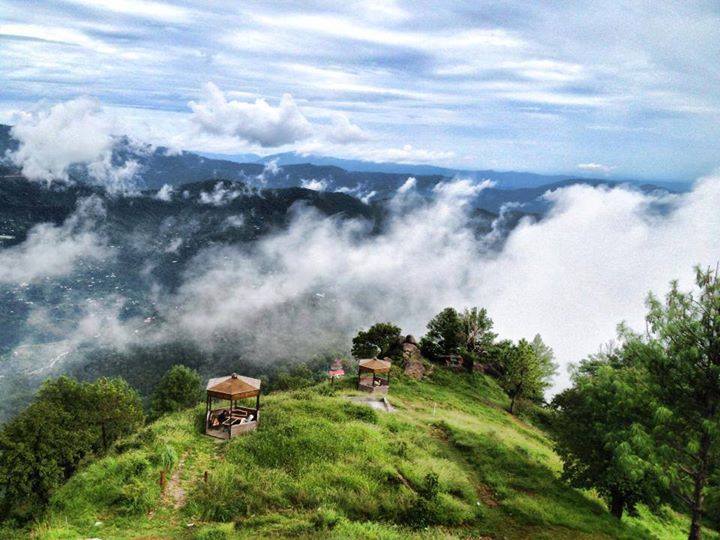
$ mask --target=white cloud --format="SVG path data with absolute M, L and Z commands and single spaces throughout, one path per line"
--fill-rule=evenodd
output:
M 244 194 L 244 190 L 239 187 L 226 187 L 223 182 L 218 182 L 214 187 L 213 192 L 208 192 L 202 191 L 200 194 L 200 202 L 203 204 L 207 204 L 215 206 L 222 206 L 227 204 L 236 199 Z
M 720 248 L 720 237 L 715 233 L 720 227 L 720 177 L 701 180 L 690 194 L 669 197 L 629 190 L 572 186 L 547 194 L 554 208 L 542 221 L 527 220 L 511 233 L 500 253 L 487 251 L 487 243 L 472 230 L 472 199 L 490 183 L 476 184 L 466 180 L 445 183 L 436 189 L 432 203 L 396 196 L 397 206 L 380 234 L 368 235 L 370 224 L 323 217 L 310 210 L 298 210 L 288 229 L 259 241 L 250 252 L 232 247 L 214 248 L 199 254 L 178 294 L 167 303 L 189 307 L 170 316 L 174 323 L 204 346 L 213 347 L 213 336 L 228 335 L 243 327 L 252 354 L 268 359 L 311 356 L 331 345 L 345 346 L 353 332 L 379 320 L 395 320 L 405 331 L 421 335 L 429 318 L 448 305 L 460 308 L 475 305 L 488 307 L 501 336 L 516 339 L 540 334 L 554 348 L 563 367 L 579 360 L 613 337 L 616 324 L 625 319 L 635 328 L 642 328 L 645 296 L 650 289 L 663 294 L 670 279 L 678 277 L 683 285 L 691 284 L 693 264 L 715 264 Z M 568 374 L 562 370 L 557 386 L 568 384 Z M 671 205 L 667 214 L 657 212 L 657 204 Z
M 613 166 L 606 165 L 599 163 L 590 162 L 588 163 L 582 163 L 577 165 L 578 169 L 589 172 L 596 173 L 608 174 L 616 168 Z
M 183 22 L 188 20 L 191 16 L 191 12 L 184 8 L 167 3 L 152 1 L 128 0 L 66 0 L 92 9 L 104 10 L 131 16 L 169 22 Z
M 101 114 L 100 104 L 95 100 L 87 98 L 79 98 L 30 113 L 22 114 L 11 130 L 12 136 L 19 141 L 18 150 L 9 155 L 14 163 L 21 167 L 24 175 L 33 180 L 44 180 L 49 182 L 55 179 L 68 180 L 68 168 L 75 163 L 102 162 L 111 155 L 113 144 L 110 122 Z
M 193 112 L 193 119 L 200 128 L 212 134 L 234 136 L 245 141 L 265 147 L 279 146 L 296 142 L 310 137 L 312 133 L 311 125 L 299 109 L 290 94 L 285 93 L 277 107 L 273 107 L 263 99 L 258 99 L 253 103 L 227 99 L 224 93 L 214 83 L 207 83 L 204 87 L 204 96 L 199 102 L 191 101 L 189 105 Z
M 323 179 L 316 179 L 301 179 L 301 187 L 307 189 L 318 191 L 326 191 L 328 187 L 328 181 Z
M 265 165 L 261 173 L 256 176 L 256 180 L 257 180 L 263 184 L 266 184 L 269 178 L 277 176 L 281 172 L 282 168 L 278 164 L 278 159 L 276 158 L 268 161 Z
M 379 25 L 365 25 L 356 20 L 333 15 L 317 14 L 304 14 L 281 17 L 272 17 L 261 15 L 254 16 L 256 20 L 266 26 L 283 28 L 303 32 L 309 32 L 358 41 L 364 41 L 392 47 L 406 47 L 446 54 L 451 52 L 470 51 L 498 48 L 516 48 L 524 46 L 523 40 L 504 29 L 486 29 L 476 28 L 459 31 L 446 31 L 422 32 L 390 29 Z
M 167 202 L 171 201 L 174 193 L 174 188 L 168 184 L 164 184 L 160 190 L 156 193 L 155 198 L 161 201 Z
M 113 151 L 116 141 L 112 134 L 113 121 L 104 114 L 99 102 L 90 98 L 82 97 L 47 107 L 41 107 L 30 113 L 21 113 L 11 131 L 12 136 L 20 142 L 17 150 L 8 154 L 13 163 L 21 168 L 23 174 L 29 179 L 49 183 L 55 180 L 68 181 L 71 166 L 79 164 L 85 165 L 90 179 L 102 184 L 111 191 L 127 191 L 133 189 L 133 181 L 139 169 L 137 162 L 129 160 L 119 166 L 113 162 Z
M 0 35 L 10 36 L 22 38 L 53 42 L 83 47 L 97 52 L 107 54 L 117 52 L 117 49 L 99 40 L 93 39 L 89 37 L 84 33 L 76 29 L 53 26 L 30 24 L 12 24 L 0 24 Z
M 361 196 L 360 199 L 364 204 L 369 204 L 372 199 L 377 195 L 377 191 L 373 190 L 366 194 Z
M 108 248 L 102 236 L 94 230 L 95 223 L 104 217 L 105 211 L 101 201 L 94 196 L 81 201 L 78 205 L 77 211 L 60 226 L 55 226 L 50 223 L 42 223 L 35 226 L 28 232 L 27 238 L 23 243 L 0 250 L 0 283 L 13 284 L 30 283 L 47 278 L 55 278 L 67 275 L 75 271 L 81 263 L 103 260 L 112 254 L 112 250 Z
M 398 194 L 403 194 L 415 189 L 417 182 L 416 177 L 409 177 L 397 190 Z
M 326 139 L 333 143 L 340 144 L 345 144 L 357 142 L 362 142 L 368 140 L 368 136 L 359 126 L 352 124 L 346 116 L 337 112 L 331 118 L 331 125 L 326 129 L 325 134 Z
M 404 163 L 425 163 L 442 162 L 455 157 L 454 151 L 433 150 L 413 147 L 413 145 L 407 144 L 400 148 L 373 148 L 359 147 L 351 149 L 348 153 L 356 157 L 370 161 L 383 162 L 392 161 Z

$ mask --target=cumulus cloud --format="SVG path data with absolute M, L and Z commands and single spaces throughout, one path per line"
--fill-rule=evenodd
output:
M 96 222 L 104 217 L 105 211 L 100 199 L 94 196 L 80 201 L 77 211 L 60 226 L 55 226 L 49 222 L 37 225 L 30 230 L 26 240 L 21 244 L 0 250 L 0 284 L 27 284 L 47 278 L 54 278 L 70 274 L 81 263 L 101 260 L 110 256 L 112 252 L 101 235 L 95 229 Z
M 346 144 L 366 141 L 370 137 L 358 126 L 351 123 L 347 116 L 336 112 L 331 118 L 331 124 L 325 131 L 325 136 L 328 141 L 338 144 Z
M 416 188 L 417 181 L 415 177 L 408 177 L 408 179 L 397 189 L 397 193 L 402 194 L 406 193 Z
M 202 99 L 198 102 L 192 101 L 188 104 L 193 112 L 192 120 L 203 130 L 214 135 L 231 135 L 247 142 L 265 147 L 273 147 L 293 143 L 312 136 L 312 126 L 300 110 L 290 94 L 284 94 L 276 108 L 263 99 L 258 99 L 251 103 L 235 100 L 228 100 L 225 94 L 214 83 L 208 83 L 204 86 Z
M 606 165 L 599 163 L 590 162 L 588 163 L 582 163 L 577 165 L 578 169 L 589 172 L 596 173 L 608 174 L 616 168 L 614 166 Z
M 50 325 L 49 314 L 36 309 L 29 324 L 51 331 L 63 344 L 83 343 L 99 333 L 108 342 L 148 344 L 181 337 L 209 352 L 227 353 L 251 363 L 304 360 L 316 355 L 347 350 L 351 336 L 359 329 L 380 320 L 394 320 L 407 332 L 422 336 L 428 319 L 445 307 L 487 307 L 501 336 L 516 339 L 540 334 L 553 348 L 564 367 L 583 358 L 613 337 L 616 324 L 623 320 L 642 330 L 647 291 L 664 292 L 670 279 L 678 278 L 683 286 L 691 285 L 693 264 L 714 265 L 720 252 L 720 213 L 720 177 L 700 179 L 689 194 L 644 193 L 633 189 L 574 185 L 545 194 L 550 210 L 541 220 L 525 219 L 501 242 L 496 242 L 497 230 L 482 236 L 475 227 L 473 200 L 492 184 L 461 179 L 437 184 L 430 199 L 418 196 L 411 176 L 388 203 L 389 214 L 381 226 L 364 220 L 329 217 L 299 204 L 291 209 L 288 226 L 247 245 L 209 245 L 191 260 L 174 290 L 153 289 L 153 310 L 157 313 L 158 325 L 139 325 L 138 319 L 122 319 L 117 308 L 123 300 L 97 306 L 78 319 Z M 25 243 L 0 251 L 0 275 L 11 275 L 14 282 L 33 281 L 68 272 L 87 258 L 108 256 L 107 244 L 78 216 L 61 227 L 43 226 L 33 231 Z M 209 201 L 224 201 L 230 185 L 222 184 L 207 195 Z M 222 227 L 246 227 L 240 215 L 226 218 Z M 174 233 L 163 244 L 172 253 L 181 247 Z M 59 346 L 46 354 L 49 362 L 70 349 Z M 555 388 L 568 384 L 567 372 L 561 370 Z M 113 329 L 104 335 L 97 324 Z
M 54 180 L 68 181 L 72 165 L 85 165 L 90 178 L 104 185 L 111 191 L 126 191 L 132 187 L 132 182 L 138 170 L 138 163 L 131 160 L 121 164 L 113 163 L 113 151 L 116 141 L 112 134 L 113 123 L 103 112 L 99 102 L 90 98 L 82 97 L 47 107 L 42 107 L 33 112 L 20 114 L 16 123 L 11 130 L 11 134 L 19 142 L 17 150 L 9 153 L 9 157 L 13 163 L 21 168 L 23 175 L 32 180 L 50 182 Z

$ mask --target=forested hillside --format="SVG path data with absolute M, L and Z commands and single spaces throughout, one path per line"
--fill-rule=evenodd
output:
M 85 465 L 65 486 L 53 494 L 47 516 L 30 528 L 37 538 L 256 538 L 273 537 L 336 538 L 620 538 L 685 538 L 689 519 L 666 506 L 657 516 L 640 506 L 638 516 L 617 521 L 595 495 L 568 487 L 559 478 L 562 465 L 546 432 L 506 412 L 509 400 L 492 377 L 436 369 L 431 378 L 417 383 L 395 372 L 389 397 L 393 412 L 380 411 L 353 400 L 365 397 L 352 389 L 354 379 L 335 387 L 325 384 L 269 395 L 263 401 L 261 427 L 258 431 L 224 444 L 200 434 L 203 412 L 201 407 L 167 416 L 119 443 L 108 457 Z M 163 489 L 158 483 L 163 470 L 168 481 Z

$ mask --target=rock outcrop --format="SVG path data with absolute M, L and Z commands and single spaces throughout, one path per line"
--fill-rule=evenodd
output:
M 422 379 L 425 375 L 427 370 L 426 366 L 416 340 L 412 335 L 408 335 L 402 342 L 401 345 L 403 366 L 405 375 L 418 380 Z

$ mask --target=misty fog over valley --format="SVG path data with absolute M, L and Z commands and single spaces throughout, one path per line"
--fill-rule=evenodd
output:
M 66 372 L 83 378 L 118 374 L 140 387 L 149 388 L 179 354 L 204 374 L 234 364 L 260 375 L 295 362 L 347 354 L 348 341 L 356 329 L 378 320 L 395 320 L 409 333 L 423 335 L 425 321 L 445 306 L 486 306 L 502 334 L 517 339 L 538 331 L 555 350 L 562 367 L 553 388 L 567 385 L 566 367 L 611 340 L 617 323 L 642 324 L 645 295 L 666 287 L 669 275 L 689 279 L 693 264 L 711 264 L 720 247 L 717 231 L 720 182 L 715 177 L 703 178 L 682 193 L 645 182 L 636 184 L 577 178 L 526 187 L 502 188 L 500 182 L 470 174 L 454 176 L 356 172 L 320 165 L 239 164 L 208 159 L 189 153 L 174 153 L 113 137 L 100 175 L 87 165 L 67 162 L 65 179 L 30 180 L 24 175 L 34 167 L 49 169 L 36 155 L 30 163 L 17 159 L 23 147 L 6 127 L 4 144 L 9 159 L 2 170 L 0 288 L 3 307 L 0 333 L 2 405 L 6 415 L 47 377 Z M 117 183 L 130 167 L 135 172 Z
M 343 540 L 720 540 L 720 7 L 707 0 L 472 1 L 390 0 L 231 2 L 213 0 L 0 0 L 0 540 L 128 539 L 229 540 L 284 538 Z

